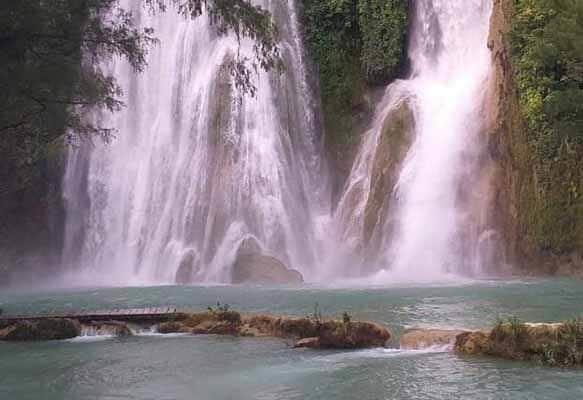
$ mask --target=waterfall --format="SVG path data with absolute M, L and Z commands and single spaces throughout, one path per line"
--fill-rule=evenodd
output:
M 273 14 L 280 30 L 282 53 L 286 69 L 283 74 L 259 71 L 255 77 L 256 98 L 240 96 L 221 66 L 236 54 L 253 57 L 251 42 L 217 34 L 205 16 L 191 21 L 171 11 L 153 15 L 132 0 L 126 0 L 121 3 L 133 12 L 141 27 L 153 27 L 160 42 L 149 54 L 147 70 L 141 74 L 134 73 L 128 64 L 120 60 L 112 63 L 111 70 L 124 90 L 125 109 L 118 113 L 93 116 L 103 125 L 116 128 L 116 137 L 108 144 L 96 142 L 93 146 L 82 145 L 70 152 L 64 184 L 64 196 L 67 213 L 66 236 L 63 257 L 74 279 L 111 284 L 146 283 L 173 283 L 181 273 L 191 282 L 230 282 L 230 269 L 238 249 L 246 239 L 252 239 L 267 253 L 308 277 L 318 267 L 318 224 L 330 211 L 327 177 L 318 131 L 317 104 L 310 89 L 294 0 L 264 0 L 255 2 Z
M 483 197 L 479 184 L 483 174 L 485 153 L 482 139 L 485 126 L 484 107 L 492 57 L 487 47 L 492 0 L 428 0 L 413 2 L 414 14 L 410 33 L 409 54 L 412 69 L 410 79 L 397 81 L 388 87 L 383 100 L 378 106 L 374 123 L 364 137 L 362 145 L 334 218 L 339 225 L 340 240 L 354 244 L 351 252 L 362 263 L 355 275 L 384 270 L 379 279 L 434 280 L 452 274 L 478 274 L 482 269 L 481 261 L 488 258 L 484 253 L 491 244 L 483 237 L 493 237 L 492 228 L 480 215 L 480 202 Z M 383 159 L 396 173 L 394 177 L 377 166 Z M 379 197 L 379 182 L 388 182 L 389 187 Z M 394 135 L 386 144 L 385 135 Z M 400 139 L 396 145 L 395 135 Z

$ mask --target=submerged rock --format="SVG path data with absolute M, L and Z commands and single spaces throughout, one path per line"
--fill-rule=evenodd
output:
M 404 332 L 400 339 L 400 348 L 407 349 L 418 350 L 438 346 L 454 346 L 457 338 L 464 331 L 456 330 L 424 329 L 412 329 Z
M 302 275 L 297 271 L 292 269 L 288 269 L 282 262 L 274 257 L 267 255 L 261 253 L 261 248 L 255 239 L 246 239 L 241 245 L 237 253 L 237 256 L 232 268 L 232 283 L 237 284 L 249 283 L 264 284 L 299 284 L 304 282 Z
M 320 337 L 311 337 L 309 338 L 301 339 L 296 342 L 293 347 L 296 348 L 308 348 L 317 349 L 321 347 Z
M 73 338 L 79 336 L 81 332 L 81 326 L 78 321 L 70 319 L 41 319 L 43 320 L 18 321 L 5 328 L 0 331 L 0 340 L 11 341 L 35 341 L 60 340 Z

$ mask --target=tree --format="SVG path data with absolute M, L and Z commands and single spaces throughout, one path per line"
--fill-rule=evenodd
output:
M 111 136 L 112 128 L 96 125 L 83 117 L 89 109 L 119 110 L 123 105 L 120 100 L 121 90 L 114 77 L 108 75 L 101 67 L 105 61 L 115 56 L 125 58 L 138 73 L 145 68 L 148 48 L 156 42 L 154 30 L 137 28 L 132 14 L 121 7 L 118 0 L 3 0 L 0 7 L 0 92 L 0 198 L 32 185 L 35 166 L 44 157 L 51 144 L 68 133 L 85 138 L 101 137 L 106 140 Z M 237 58 L 229 65 L 234 84 L 244 91 L 255 94 L 251 78 L 252 70 L 258 68 L 269 69 L 280 65 L 279 50 L 277 44 L 277 30 L 268 12 L 243 0 L 144 0 L 144 6 L 163 13 L 169 7 L 174 7 L 187 18 L 197 18 L 206 11 L 219 33 L 233 32 L 238 38 L 247 37 L 255 40 L 255 59 Z

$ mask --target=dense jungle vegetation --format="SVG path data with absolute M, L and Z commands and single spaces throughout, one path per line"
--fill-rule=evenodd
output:
M 372 86 L 385 85 L 397 76 L 406 65 L 406 41 L 409 18 L 409 0 L 303 0 L 304 14 L 304 26 L 307 45 L 318 70 L 325 122 L 332 151 L 342 153 L 336 157 L 345 158 L 345 145 L 352 146 L 358 141 L 357 123 L 355 115 L 366 110 L 365 95 L 368 88 Z
M 527 131 L 526 139 L 528 151 L 523 166 L 528 172 L 529 177 L 521 192 L 521 208 L 527 211 L 522 215 L 529 245 L 536 249 L 558 254 L 571 252 L 583 246 L 583 2 L 579 0 L 515 0 L 510 37 L 514 78 Z

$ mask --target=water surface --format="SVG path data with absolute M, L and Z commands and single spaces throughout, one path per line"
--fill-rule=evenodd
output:
M 358 351 L 325 351 L 293 350 L 285 340 L 236 338 L 205 336 L 146 336 L 96 340 L 76 340 L 28 344 L 0 343 L 0 399 L 243 399 L 583 399 L 583 371 L 548 368 L 531 364 L 476 357 L 462 357 L 439 350 L 422 352 L 402 351 L 393 348 Z M 26 292 L 4 291 L 0 294 L 0 306 L 8 313 L 25 313 L 175 304 L 180 307 L 202 309 L 220 300 L 241 311 L 296 315 L 312 313 L 316 302 L 324 314 L 338 315 L 347 310 L 354 318 L 372 320 L 387 324 L 397 337 L 405 327 L 481 328 L 491 326 L 497 317 L 515 315 L 525 320 L 551 322 L 580 315 L 583 302 L 583 283 L 569 280 L 508 282 L 498 281 L 478 282 L 444 286 L 362 288 L 202 287 L 98 288 Z

